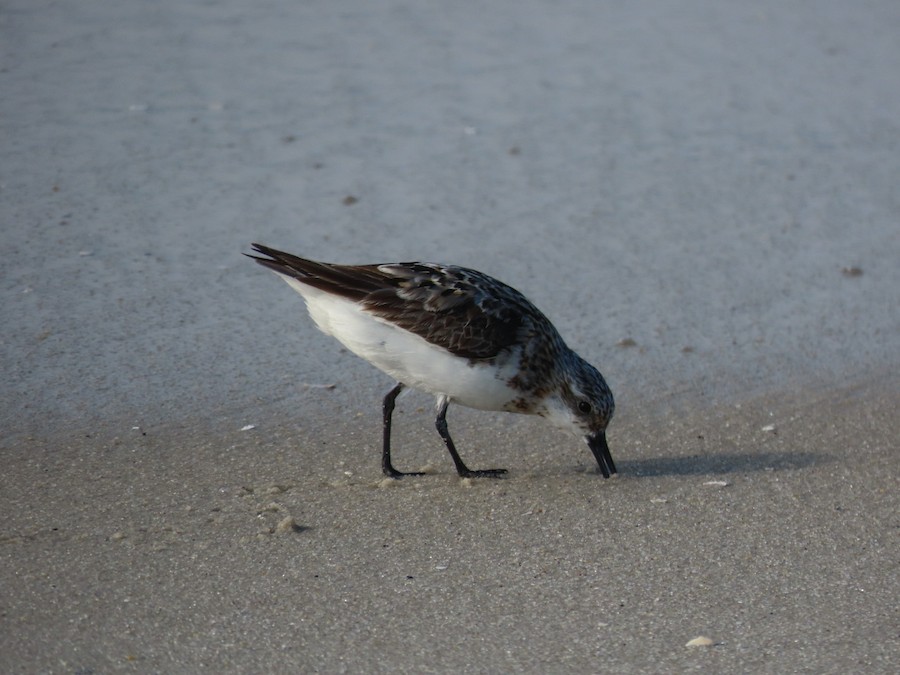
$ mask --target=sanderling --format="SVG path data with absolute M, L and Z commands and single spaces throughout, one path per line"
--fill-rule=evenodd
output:
M 391 460 L 391 419 L 396 397 L 406 385 L 436 395 L 436 427 L 462 477 L 503 475 L 506 469 L 470 470 L 461 459 L 448 431 L 446 413 L 450 402 L 478 409 L 540 415 L 556 426 L 584 437 L 605 478 L 617 472 L 606 441 L 606 429 L 614 411 L 614 398 L 602 375 L 567 346 L 552 323 L 517 290 L 479 271 L 450 265 L 416 262 L 350 266 L 308 260 L 255 243 L 252 249 L 266 257 L 245 254 L 278 274 L 305 299 L 309 313 L 321 330 L 398 381 L 383 399 L 382 471 L 389 477 L 422 474 L 396 471 Z

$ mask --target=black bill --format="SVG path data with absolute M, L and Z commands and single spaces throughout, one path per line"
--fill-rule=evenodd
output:
M 611 474 L 617 473 L 607 442 L 605 431 L 592 435 L 586 436 L 586 441 L 596 460 L 601 472 L 605 478 L 609 478 Z

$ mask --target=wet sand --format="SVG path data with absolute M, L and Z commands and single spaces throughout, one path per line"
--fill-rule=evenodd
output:
M 382 482 L 378 467 L 377 414 L 368 415 L 357 427 L 310 435 L 290 427 L 261 427 L 211 438 L 208 434 L 137 432 L 118 438 L 29 439 L 3 451 L 7 460 L 1 488 L 6 508 L 3 543 L 4 626 L 0 649 L 7 672 L 167 672 L 205 668 L 235 672 L 477 672 L 563 670 L 570 672 L 890 672 L 897 663 L 897 440 L 900 436 L 897 392 L 866 385 L 822 395 L 762 398 L 693 415 L 653 418 L 626 416 L 611 434 L 621 474 L 604 481 L 579 443 L 529 423 L 497 430 L 467 418 L 456 431 L 474 465 L 505 465 L 512 473 L 504 480 L 459 480 L 434 434 L 403 433 L 398 460 L 433 473 L 418 479 Z M 708 648 L 684 646 L 699 635 L 714 641 Z M 422 418 L 413 407 L 400 406 L 400 415 Z

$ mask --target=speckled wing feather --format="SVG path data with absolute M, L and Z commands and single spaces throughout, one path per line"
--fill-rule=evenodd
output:
M 366 296 L 360 303 L 369 311 L 459 356 L 475 359 L 489 359 L 516 342 L 519 332 L 530 311 L 537 312 L 520 293 L 492 278 L 470 269 L 429 263 L 397 263 L 376 266 L 385 276 L 387 286 Z
M 354 266 L 323 263 L 304 259 L 254 243 L 254 250 L 269 258 L 251 257 L 274 271 L 291 276 L 304 283 L 359 303 L 364 309 L 464 358 L 489 359 L 516 342 L 520 330 L 535 320 L 546 321 L 541 313 L 519 292 L 497 280 L 474 270 L 453 266 L 417 262 Z

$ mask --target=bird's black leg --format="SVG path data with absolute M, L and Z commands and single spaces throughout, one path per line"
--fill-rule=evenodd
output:
M 450 436 L 446 420 L 446 415 L 449 404 L 449 399 L 444 396 L 440 396 L 437 402 L 438 410 L 437 408 L 436 427 L 438 432 L 444 441 L 449 452 L 455 464 L 458 473 L 460 477 L 497 477 L 506 473 L 506 469 L 472 470 L 468 469 L 460 457 Z
M 391 450 L 390 446 L 391 438 L 391 421 L 396 399 L 404 387 L 403 383 L 399 382 L 388 393 L 383 400 L 383 443 L 382 466 L 383 473 L 388 477 L 399 478 L 405 475 L 424 475 L 420 472 L 406 473 L 398 471 L 393 467 L 391 460 Z

